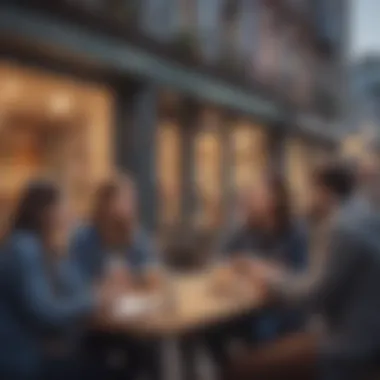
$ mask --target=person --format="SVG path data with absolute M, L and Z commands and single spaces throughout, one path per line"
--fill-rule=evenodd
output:
M 355 194 L 357 206 L 372 209 L 373 207 L 378 208 L 379 202 L 379 176 L 380 172 L 378 164 L 376 157 L 372 154 L 367 155 L 359 158 L 356 164 L 356 177 L 358 185 Z
M 247 275 L 246 268 L 249 268 L 251 259 L 257 256 L 264 257 L 296 271 L 304 271 L 308 263 L 308 244 L 306 228 L 301 222 L 294 219 L 291 214 L 286 184 L 280 176 L 268 176 L 254 186 L 250 186 L 241 194 L 237 216 L 232 231 L 222 243 L 218 250 L 222 251 L 223 259 L 237 271 L 243 275 Z M 229 347 L 235 341 L 246 346 L 256 345 L 273 340 L 287 332 L 298 330 L 303 326 L 304 318 L 304 312 L 295 308 L 270 307 L 266 310 L 249 314 L 232 322 L 228 322 L 202 333 L 200 337 L 190 337 L 182 343 L 182 348 L 190 368 L 195 366 L 189 363 L 194 360 L 194 347 L 199 341 L 203 341 L 213 357 L 219 372 L 223 372 L 229 361 Z M 191 368 L 187 372 L 191 374 Z
M 149 290 L 156 290 L 160 285 L 160 271 L 158 263 L 158 255 L 146 232 L 140 226 L 137 219 L 137 196 L 135 187 L 131 178 L 127 176 L 117 176 L 103 183 L 98 187 L 95 197 L 92 218 L 88 224 L 80 227 L 73 236 L 70 249 L 72 257 L 83 278 L 90 286 L 103 281 L 117 287 L 122 287 L 125 293 L 137 286 L 144 287 Z M 88 347 L 98 359 L 92 362 L 115 362 L 96 369 L 99 374 L 101 370 L 112 376 L 125 378 L 128 374 L 131 378 L 141 372 L 147 372 L 152 379 L 160 376 L 157 342 L 144 342 L 124 337 L 111 336 L 106 337 L 102 334 L 94 334 L 89 337 Z
M 313 193 L 311 207 L 311 214 L 320 231 L 319 250 L 324 259 L 318 271 L 301 276 L 287 273 L 264 262 L 257 262 L 252 267 L 252 275 L 263 280 L 272 291 L 275 300 L 289 304 L 300 303 L 320 312 L 325 327 L 318 332 L 312 332 L 301 335 L 291 335 L 285 339 L 249 353 L 244 358 L 236 359 L 228 378 L 250 379 L 259 378 L 273 379 L 314 377 L 324 380 L 352 380 L 361 379 L 375 369 L 380 347 L 380 305 L 378 301 L 378 289 L 380 285 L 380 245 L 377 237 L 380 230 L 379 219 L 365 208 L 357 207 L 355 196 L 355 183 L 353 171 L 341 163 L 329 163 L 317 169 L 313 177 Z
M 67 226 L 65 205 L 59 190 L 52 182 L 39 180 L 29 184 L 22 196 L 9 231 L 2 246 L 0 269 L 0 379 L 39 379 L 44 378 L 53 380 L 79 376 L 75 362 L 80 335 L 80 325 L 102 308 L 107 306 L 111 296 L 104 287 L 83 287 L 80 278 L 65 256 L 65 247 Z
M 245 215 L 243 214 L 242 222 L 228 238 L 222 249 L 228 260 L 232 261 L 236 269 L 244 273 L 245 268 L 249 267 L 250 261 L 244 258 L 249 257 L 264 257 L 269 260 L 274 261 L 292 270 L 299 271 L 306 269 L 308 262 L 308 243 L 306 226 L 292 217 L 286 184 L 283 179 L 278 176 L 263 178 L 262 183 L 257 183 L 245 196 Z M 301 315 L 297 316 L 295 312 L 286 313 L 280 310 L 271 310 L 266 316 L 262 315 L 255 319 L 255 323 L 250 322 L 254 329 L 251 341 L 260 342 L 276 338 L 280 334 L 299 328 L 302 322 Z M 248 335 L 246 330 L 243 335 Z

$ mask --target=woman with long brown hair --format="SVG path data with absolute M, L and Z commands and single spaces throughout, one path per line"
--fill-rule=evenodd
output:
M 99 289 L 98 293 L 91 288 L 83 286 L 75 270 L 65 258 L 68 225 L 65 206 L 59 189 L 49 181 L 42 180 L 30 183 L 21 198 L 1 255 L 0 300 L 0 378 L 34 379 L 43 377 L 55 379 L 75 376 L 74 361 L 77 335 L 75 331 L 79 323 L 94 313 L 99 306 L 105 302 L 105 295 Z

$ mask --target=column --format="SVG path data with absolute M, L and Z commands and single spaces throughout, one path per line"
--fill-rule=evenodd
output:
M 223 118 L 224 124 L 222 128 L 222 144 L 223 148 L 222 161 L 222 180 L 223 204 L 225 219 L 225 228 L 228 229 L 231 227 L 230 223 L 234 215 L 234 201 L 235 193 L 233 166 L 233 148 L 231 142 L 232 134 L 232 130 L 235 124 L 237 123 L 236 118 L 233 114 L 229 113 Z
M 273 172 L 281 176 L 286 176 L 286 164 L 285 131 L 284 133 L 285 128 L 282 124 L 278 124 L 272 126 L 268 128 L 269 138 L 269 142 L 268 146 L 269 152 L 268 151 L 270 163 L 269 161 L 270 168 Z
M 145 228 L 152 230 L 156 227 L 156 198 L 157 192 L 155 158 L 156 160 L 156 146 L 155 142 L 156 138 L 157 119 L 157 90 L 155 86 L 146 84 L 138 88 L 127 90 L 119 94 L 119 98 L 117 110 L 117 124 L 115 136 L 116 142 L 116 161 L 117 165 L 120 169 L 130 171 L 134 177 L 138 190 L 141 220 Z

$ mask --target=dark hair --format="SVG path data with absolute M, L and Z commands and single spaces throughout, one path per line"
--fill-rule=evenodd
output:
M 59 189 L 51 182 L 44 180 L 38 180 L 29 183 L 25 189 L 17 207 L 12 227 L 10 232 L 17 230 L 22 230 L 40 234 L 43 232 L 44 227 L 43 213 L 50 207 L 57 203 L 60 197 Z
M 120 187 L 119 183 L 115 180 L 109 180 L 100 184 L 97 189 L 95 195 L 93 208 L 92 213 L 92 221 L 97 227 L 102 223 L 105 209 L 107 209 L 112 201 L 117 195 L 120 190 L 119 187 Z
M 341 162 L 331 162 L 317 168 L 316 168 L 314 176 L 315 179 L 314 182 L 324 187 L 340 199 L 344 200 L 352 195 L 356 185 L 355 171 L 354 171 L 352 166 L 347 163 Z
M 273 193 L 275 205 L 274 206 L 274 210 L 276 222 L 276 232 L 280 234 L 287 232 L 291 225 L 291 214 L 290 197 L 289 193 L 288 184 L 282 176 L 278 175 L 272 175 L 267 178 L 267 183 L 269 187 L 269 190 Z

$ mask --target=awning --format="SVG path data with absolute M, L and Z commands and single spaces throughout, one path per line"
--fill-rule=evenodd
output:
M 68 55 L 85 60 L 129 76 L 136 76 L 147 79 L 157 84 L 172 88 L 205 101 L 258 117 L 274 124 L 286 118 L 282 108 L 274 102 L 263 97 L 252 93 L 235 85 L 228 84 L 223 81 L 187 68 L 171 60 L 158 57 L 153 54 L 113 37 L 88 30 L 81 26 L 57 19 L 47 18 L 46 16 L 9 5 L 0 9 L 0 33 L 9 37 L 40 44 L 48 49 L 57 49 L 64 50 Z

